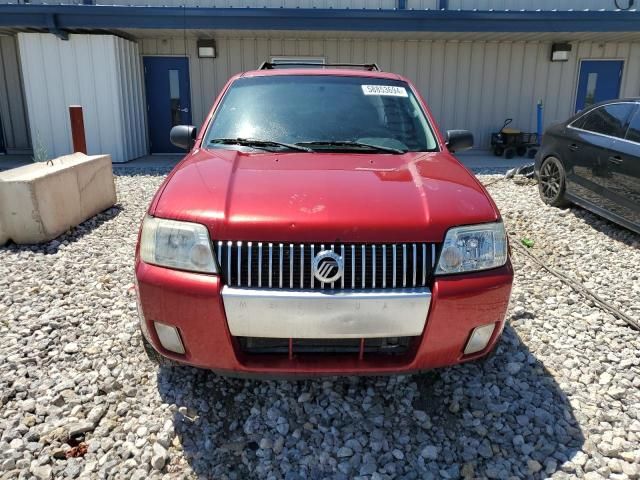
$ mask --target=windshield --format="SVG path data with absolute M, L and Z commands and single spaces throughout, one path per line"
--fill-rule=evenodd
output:
M 227 147 L 231 144 L 230 139 L 249 139 L 295 145 L 301 144 L 313 150 L 339 150 L 358 149 L 364 153 L 392 151 L 437 151 L 437 142 L 425 115 L 407 83 L 395 80 L 361 77 L 287 75 L 244 78 L 237 79 L 229 88 L 215 114 L 204 141 L 204 147 Z

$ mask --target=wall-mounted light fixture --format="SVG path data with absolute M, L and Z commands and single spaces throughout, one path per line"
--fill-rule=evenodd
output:
M 569 60 L 569 54 L 572 49 L 572 45 L 568 43 L 553 43 L 551 51 L 551 62 L 563 62 Z
M 215 58 L 217 53 L 216 50 L 215 40 L 211 39 L 198 39 L 197 42 L 198 58 Z

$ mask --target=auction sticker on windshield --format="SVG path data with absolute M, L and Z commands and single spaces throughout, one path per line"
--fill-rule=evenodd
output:
M 362 90 L 365 95 L 391 96 L 404 97 L 408 96 L 406 89 L 404 87 L 384 85 L 362 85 Z

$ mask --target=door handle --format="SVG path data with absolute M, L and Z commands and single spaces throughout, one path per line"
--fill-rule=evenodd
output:
M 577 144 L 573 143 L 574 144 L 570 144 L 568 148 L 572 151 L 576 151 L 579 150 L 580 147 Z
M 612 163 L 618 165 L 623 163 L 623 159 L 619 156 L 611 156 L 607 159 Z
M 189 112 L 189 108 L 185 107 L 186 108 L 178 108 L 178 111 L 185 113 L 188 113 Z

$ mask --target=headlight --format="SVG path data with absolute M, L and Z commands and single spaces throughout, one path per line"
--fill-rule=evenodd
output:
M 172 268 L 191 271 L 210 273 L 216 273 L 217 269 L 207 228 L 203 225 L 195 223 L 170 220 L 146 216 L 143 222 L 140 249 L 140 258 L 146 263 Z
M 447 274 L 483 270 L 503 266 L 507 260 L 507 244 L 506 233 L 502 222 L 452 228 L 447 232 L 435 274 Z

